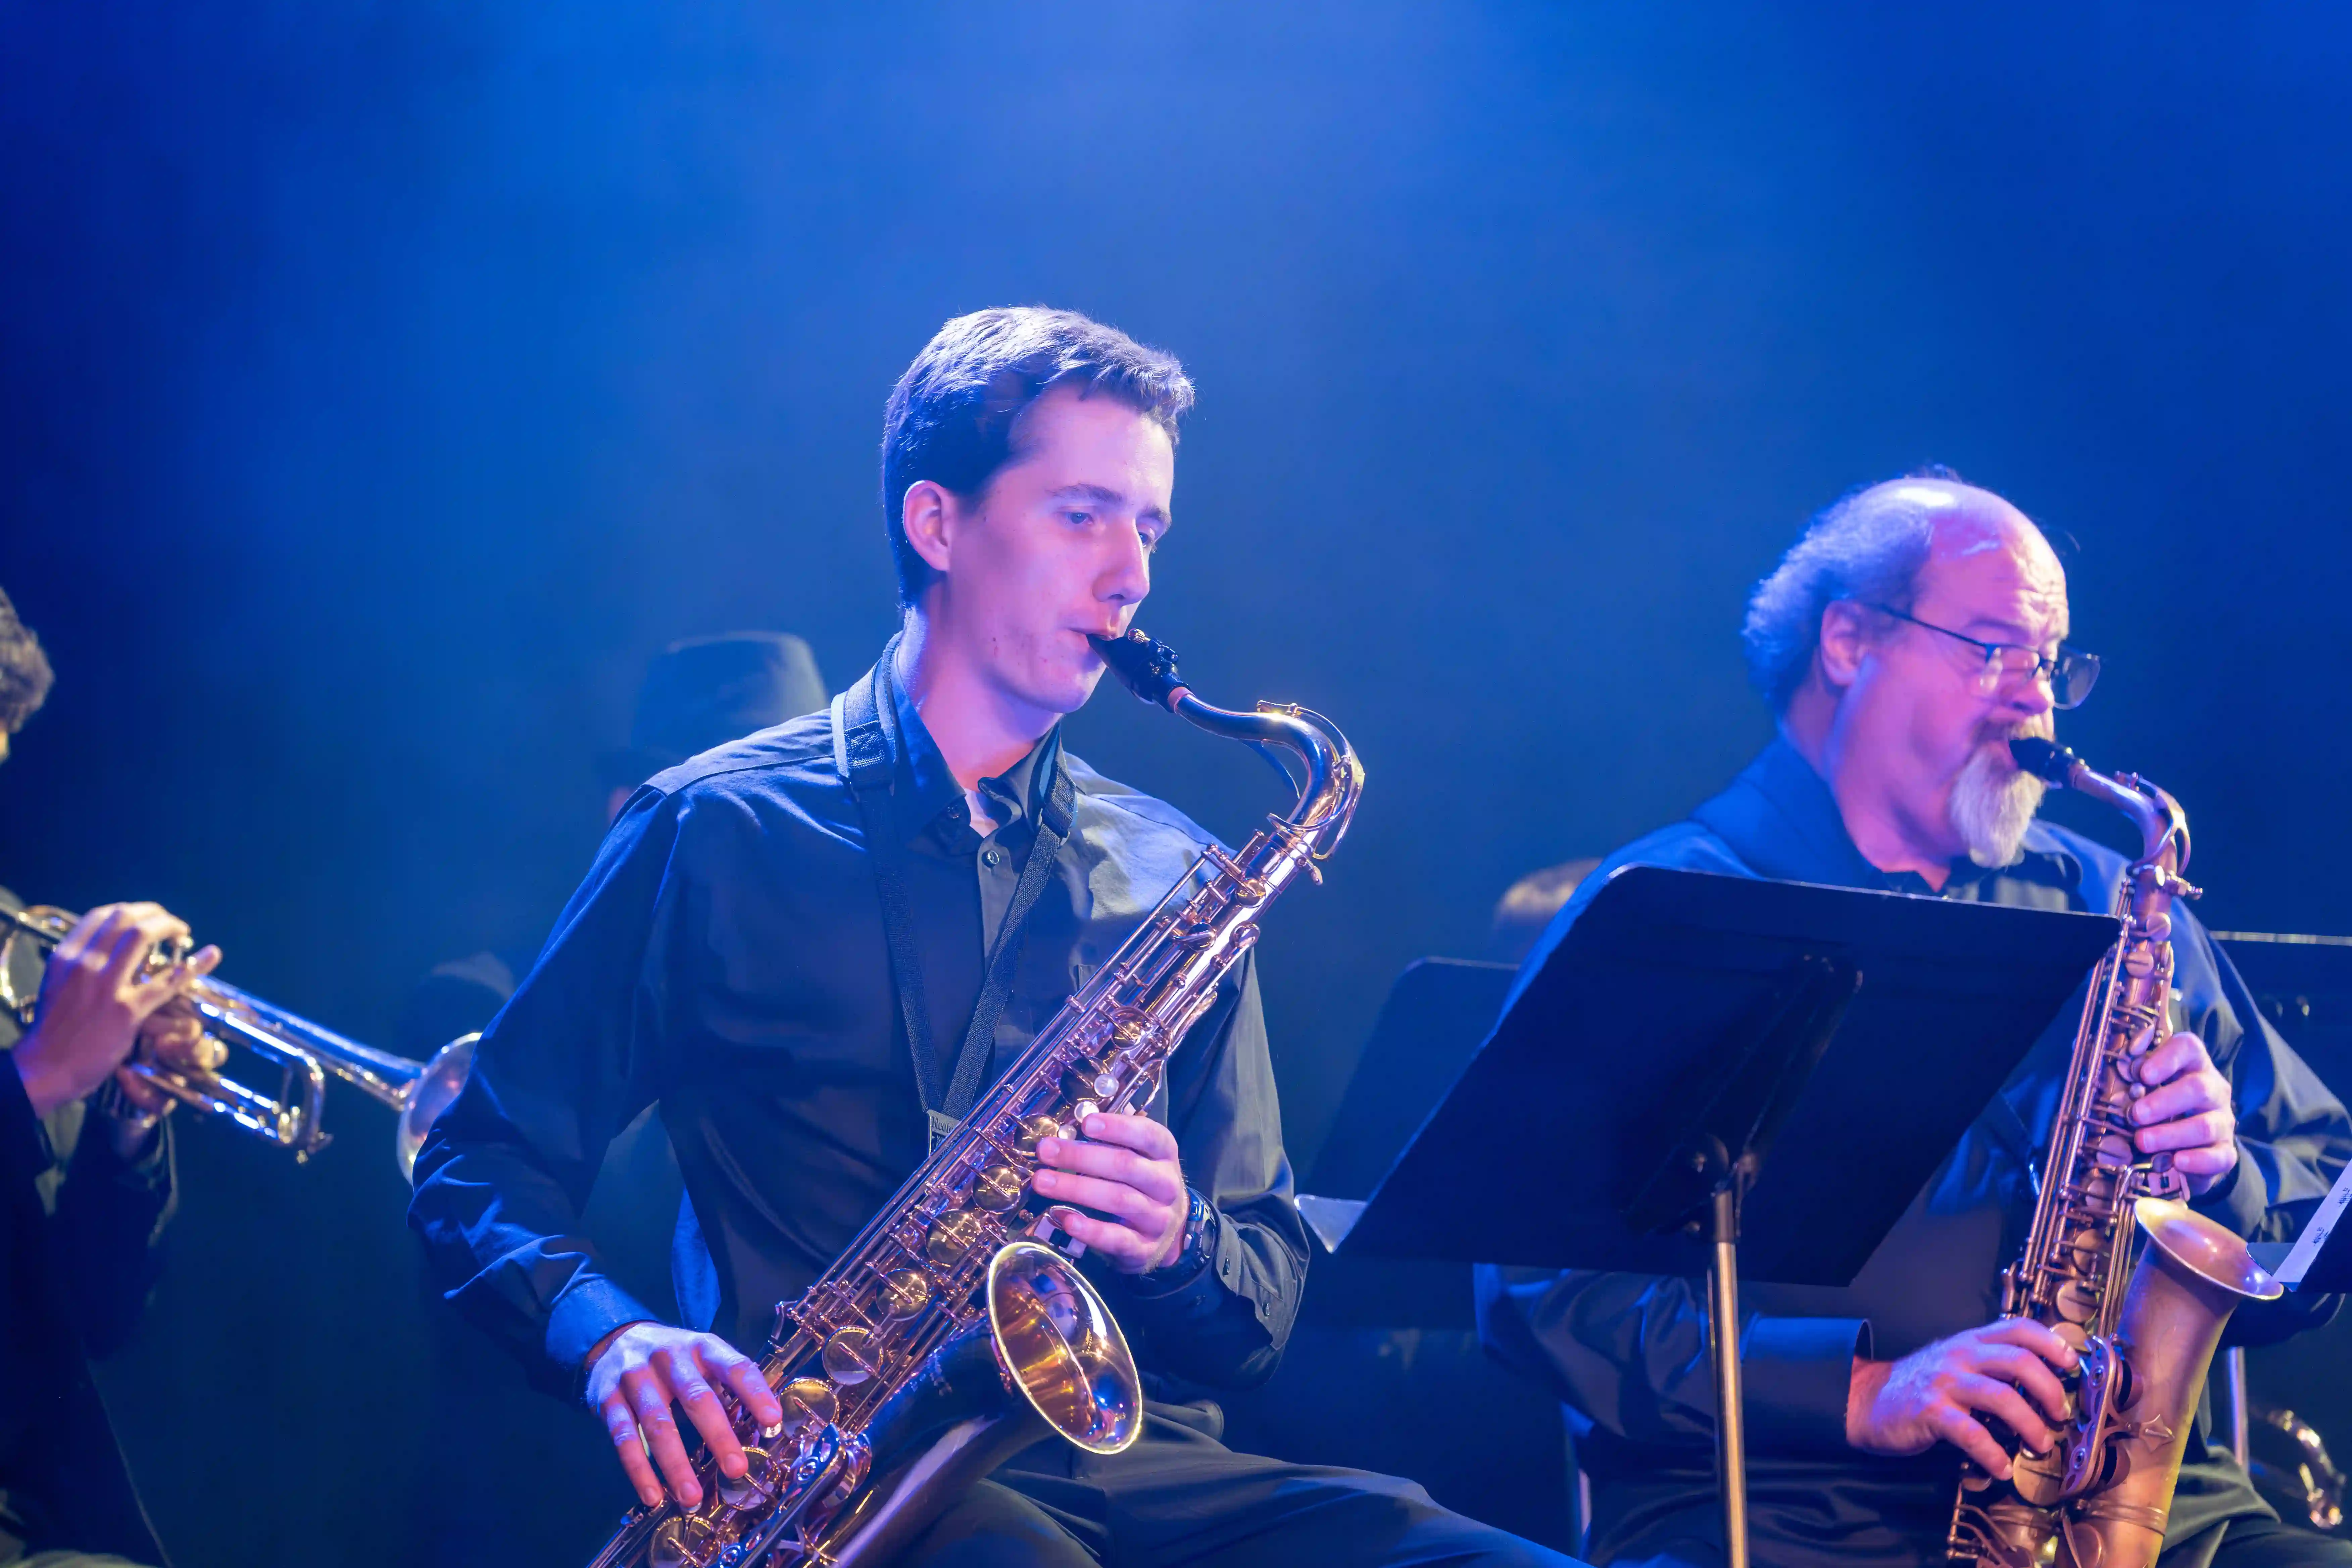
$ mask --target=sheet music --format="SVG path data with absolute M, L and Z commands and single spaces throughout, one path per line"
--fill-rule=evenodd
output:
M 2291 1289 L 2298 1287 L 2348 1206 L 2352 1206 L 2352 1164 L 2347 1164 L 2278 1268 L 2273 1271 L 2276 1278 Z

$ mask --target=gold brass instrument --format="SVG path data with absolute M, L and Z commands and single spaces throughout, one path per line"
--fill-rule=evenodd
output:
M 2018 739 L 2010 745 L 2020 768 L 2114 805 L 2140 829 L 2144 853 L 2127 870 L 2117 901 L 2124 930 L 2095 973 L 2042 1173 L 2036 1210 L 2022 1257 L 2003 1273 L 2004 1316 L 2031 1316 L 2068 1340 L 2082 1358 L 2069 1392 L 2074 1413 L 2046 1456 L 2018 1454 L 2010 1482 L 1966 1468 L 1947 1547 L 1952 1557 L 2017 1568 L 2061 1563 L 2079 1568 L 2148 1568 L 2160 1550 L 2181 1458 L 2223 1324 L 2240 1300 L 2272 1300 L 2283 1293 L 2231 1231 L 2186 1207 L 2187 1183 L 2166 1154 L 2142 1158 L 2134 1147 L 2131 1106 L 2144 1089 L 2136 1077 L 2139 1056 L 2167 1033 L 2172 971 L 2171 904 L 2198 891 L 2181 878 L 2190 852 L 2186 814 L 2169 795 L 2137 775 L 2105 776 L 2049 740 Z M 2147 1237 L 2133 1268 L 2135 1230 Z
M 763 1372 L 785 1412 L 782 1424 L 763 1431 L 735 1412 L 751 1468 L 741 1480 L 723 1478 L 706 1454 L 697 1462 L 705 1500 L 691 1510 L 668 1502 L 628 1514 L 593 1568 L 754 1568 L 883 1563 L 969 1487 L 1019 1450 L 1055 1432 L 1092 1453 L 1118 1453 L 1142 1427 L 1142 1386 L 1124 1338 L 1099 1294 L 1069 1260 L 1084 1249 L 1056 1228 L 1030 1186 L 1039 1139 L 1071 1136 L 1087 1115 L 1148 1107 L 1184 1034 L 1214 1003 L 1219 984 L 1255 943 L 1265 907 L 1302 874 L 1312 880 L 1349 825 L 1365 775 L 1345 737 L 1325 719 L 1296 707 L 1261 703 L 1254 713 L 1215 709 L 1191 696 L 1166 647 L 1136 631 L 1096 647 L 1136 695 L 1218 735 L 1292 752 L 1304 767 L 1297 804 L 1233 855 L 1212 847 L 1119 950 L 1048 1022 L 1024 1054 L 824 1273 L 796 1300 L 781 1303 Z
M 201 1113 L 224 1119 L 242 1131 L 291 1151 L 299 1163 L 331 1142 L 322 1123 L 327 1079 L 332 1075 L 398 1112 L 395 1155 L 404 1177 L 409 1176 L 426 1131 L 465 1086 L 478 1035 L 462 1036 L 423 1062 L 373 1049 L 260 1000 L 210 975 L 194 980 L 185 994 L 207 1034 L 226 1046 L 242 1046 L 278 1066 L 282 1079 L 274 1099 L 212 1071 L 173 1070 L 134 1059 L 125 1064 L 173 1100 Z M 45 956 L 70 932 L 79 917 L 54 907 L 6 911 L 8 934 L 0 941 L 0 1001 L 29 1026 L 38 997 L 17 985 L 12 963 L 18 941 L 30 941 Z M 159 973 L 185 958 L 184 943 L 179 952 L 159 948 L 145 960 L 148 973 Z

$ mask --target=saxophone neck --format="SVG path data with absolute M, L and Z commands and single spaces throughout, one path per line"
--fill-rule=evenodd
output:
M 2137 774 L 2110 775 L 2091 768 L 2071 750 L 2039 737 L 2011 740 L 2010 752 L 2020 768 L 2057 787 L 2069 788 L 2110 805 L 2132 822 L 2142 838 L 2142 854 L 2133 871 L 2154 868 L 2177 876 L 2189 863 L 2190 845 L 2187 816 L 2178 801 L 2163 789 Z
M 1246 743 L 1263 752 L 1279 750 L 1298 759 L 1302 775 L 1292 778 L 1298 798 L 1283 823 L 1313 837 L 1318 859 L 1335 847 L 1351 820 L 1365 773 L 1345 734 L 1328 718 L 1297 705 L 1261 702 L 1252 710 L 1227 710 L 1201 700 L 1180 677 L 1173 650 L 1135 627 L 1118 639 L 1091 639 L 1108 668 L 1143 701 L 1163 708 L 1211 733 Z

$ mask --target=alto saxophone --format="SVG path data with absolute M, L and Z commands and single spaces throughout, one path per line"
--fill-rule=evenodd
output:
M 1118 1453 L 1141 1429 L 1142 1385 L 1123 1335 L 1103 1300 L 1070 1260 L 1085 1249 L 1055 1226 L 1030 1186 L 1041 1138 L 1072 1137 L 1087 1115 L 1148 1106 L 1177 1045 L 1214 1002 L 1219 984 L 1255 943 L 1265 906 L 1302 874 L 1313 880 L 1351 821 L 1365 773 L 1342 732 L 1318 714 L 1265 702 L 1251 713 L 1213 708 L 1192 696 L 1168 647 L 1132 629 L 1122 639 L 1094 639 L 1105 661 L 1138 696 L 1218 735 L 1293 752 L 1304 768 L 1296 805 L 1233 855 L 1211 847 L 1113 957 L 1055 1014 L 1016 1062 L 816 1282 L 782 1304 L 761 1370 L 784 1411 L 781 1423 L 762 1430 L 730 1399 L 750 1468 L 740 1479 L 720 1475 L 707 1452 L 696 1461 L 705 1500 L 690 1510 L 671 1502 L 632 1510 L 593 1568 L 782 1568 L 886 1563 L 970 1485 L 1052 1431 L 1092 1453 Z
M 2171 905 L 2199 892 L 2180 877 L 2190 852 L 2186 814 L 2169 795 L 2137 775 L 2105 776 L 2048 740 L 2015 739 L 2010 748 L 2021 769 L 2116 806 L 2140 829 L 2144 853 L 2128 869 L 2116 901 L 2122 933 L 2095 973 L 2042 1169 L 2035 1213 L 2022 1256 L 2002 1274 L 2004 1317 L 2028 1316 L 2053 1330 L 2080 1353 L 2079 1372 L 2070 1380 L 2070 1412 L 2047 1455 L 2018 1454 L 2007 1482 L 1966 1467 L 1947 1546 L 1952 1558 L 2023 1568 L 2062 1562 L 2078 1568 L 2147 1568 L 2159 1552 L 2188 1434 L 2226 1318 L 2241 1300 L 2271 1300 L 2282 1293 L 2231 1231 L 2186 1207 L 2187 1182 L 2164 1153 L 2143 1159 L 2132 1142 L 2140 1058 L 2165 1032 L 2172 991 Z M 2147 1237 L 2133 1267 L 2135 1231 Z

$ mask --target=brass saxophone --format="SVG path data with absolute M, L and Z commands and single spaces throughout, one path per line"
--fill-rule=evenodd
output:
M 1304 769 L 1296 805 L 1232 855 L 1212 847 L 1114 955 L 1043 1028 L 1025 1052 L 817 1281 L 783 1304 L 761 1368 L 785 1415 L 764 1430 L 733 1406 L 750 1469 L 740 1480 L 723 1477 L 706 1453 L 696 1461 L 705 1501 L 691 1510 L 669 1501 L 629 1513 L 593 1568 L 780 1568 L 886 1563 L 971 1484 L 1051 1431 L 1093 1453 L 1118 1453 L 1141 1429 L 1142 1385 L 1122 1332 L 1099 1294 L 1070 1261 L 1084 1247 L 1055 1226 L 1030 1186 L 1040 1139 L 1070 1136 L 1086 1115 L 1148 1106 L 1171 1053 L 1214 1001 L 1219 983 L 1255 943 L 1265 907 L 1302 874 L 1313 880 L 1351 822 L 1365 774 L 1345 735 L 1319 714 L 1265 702 L 1250 713 L 1213 708 L 1191 695 L 1168 647 L 1132 629 L 1120 640 L 1094 639 L 1105 661 L 1138 696 L 1218 735 L 1293 753 Z
M 2241 1300 L 2273 1300 L 2282 1293 L 2232 1232 L 2186 1207 L 2187 1183 L 2165 1153 L 2142 1158 L 2133 1146 L 2132 1102 L 2144 1091 L 2136 1076 L 2137 1058 L 2166 1032 L 2172 975 L 2171 905 L 2199 892 L 2180 877 L 2190 853 L 2186 813 L 2168 794 L 2137 775 L 2105 776 L 2049 740 L 2018 739 L 2010 747 L 2021 769 L 2116 806 L 2140 829 L 2144 853 L 2127 870 L 2117 901 L 2124 929 L 2095 973 L 2043 1165 L 2034 1218 L 2021 1258 L 2003 1272 L 2003 1316 L 2029 1316 L 2055 1331 L 2080 1352 L 2080 1370 L 2070 1381 L 2071 1413 L 2046 1456 L 2018 1455 L 2007 1483 L 1966 1467 L 1947 1546 L 1952 1558 L 2022 1568 L 2063 1562 L 2076 1568 L 2147 1568 L 2158 1554 L 2189 1429 L 2226 1318 Z M 2133 1267 L 2135 1230 L 2147 1236 Z

